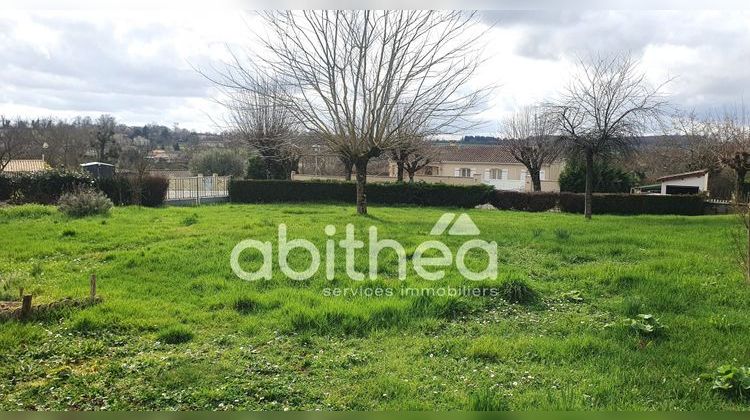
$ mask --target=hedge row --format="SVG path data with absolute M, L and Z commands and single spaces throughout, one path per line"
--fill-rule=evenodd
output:
M 232 180 L 229 185 L 229 193 L 230 201 L 240 203 L 305 202 L 352 202 L 356 194 L 356 185 L 350 182 L 316 181 L 260 180 Z M 448 206 L 470 208 L 489 202 L 489 196 L 493 191 L 492 187 L 484 185 L 470 186 L 458 186 L 439 184 L 417 183 L 410 184 L 398 183 L 373 183 L 366 186 L 366 198 L 368 203 L 379 204 L 409 204 L 425 206 Z
M 656 214 L 700 215 L 705 213 L 704 197 L 700 195 L 649 195 L 614 193 L 610 194 L 593 194 L 592 207 L 592 214 L 616 214 L 623 215 Z M 558 203 L 560 210 L 564 212 L 575 213 L 584 213 L 584 194 L 570 193 L 560 193 Z
M 0 174 L 0 201 L 10 200 L 21 203 L 55 204 L 63 193 L 71 191 L 79 187 L 89 186 L 93 185 L 93 179 L 85 173 L 70 171 L 56 170 L 54 171 L 44 171 L 29 173 L 7 174 Z
M 115 177 L 102 179 L 96 181 L 96 186 L 109 198 L 117 205 L 125 205 L 138 204 L 138 179 L 133 176 L 124 176 L 116 175 Z M 157 207 L 163 204 L 165 200 L 169 184 L 169 180 L 163 176 L 145 175 L 140 182 L 140 204 L 149 207 Z
M 382 204 L 408 204 L 470 208 L 488 203 L 499 209 L 538 212 L 558 208 L 563 212 L 584 213 L 584 194 L 573 193 L 496 191 L 488 186 L 461 186 L 421 183 L 408 184 L 398 183 L 367 184 L 367 203 Z M 355 184 L 350 182 L 262 180 L 231 180 L 229 187 L 230 201 L 238 203 L 310 202 L 353 202 L 356 192 Z M 623 194 L 610 194 L 594 194 L 592 204 L 593 214 L 620 214 L 624 215 L 647 214 L 666 214 L 695 215 L 704 214 L 703 196 L 691 195 L 667 196 Z
M 137 196 L 134 192 L 138 190 L 136 179 L 132 177 L 117 176 L 107 179 L 95 180 L 88 173 L 60 170 L 52 170 L 32 173 L 0 174 L 0 201 L 10 200 L 17 203 L 55 204 L 62 194 L 84 187 L 92 187 L 100 190 L 117 205 L 137 204 Z M 141 205 L 155 207 L 164 203 L 168 187 L 168 180 L 160 176 L 145 176 L 141 183 Z

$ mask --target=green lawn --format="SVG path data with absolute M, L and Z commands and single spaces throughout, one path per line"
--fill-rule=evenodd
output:
M 372 207 L 368 218 L 355 215 L 353 206 L 319 205 L 220 205 L 195 208 L 114 208 L 110 216 L 68 220 L 51 207 L 32 206 L 0 208 L 0 300 L 17 299 L 18 286 L 34 294 L 35 304 L 88 295 L 88 275 L 96 271 L 101 304 L 54 312 L 25 323 L 6 321 L 0 324 L 0 409 L 462 409 L 477 408 L 542 409 L 748 409 L 748 400 L 728 398 L 711 390 L 709 376 L 720 364 L 750 365 L 750 290 L 734 260 L 731 217 L 599 216 L 588 222 L 579 215 L 469 210 L 484 239 L 499 245 L 499 279 L 479 283 L 483 288 L 498 287 L 509 280 L 521 280 L 539 293 L 539 301 L 514 305 L 499 297 L 400 296 L 404 287 L 477 286 L 450 268 L 444 281 L 418 280 L 410 265 L 407 281 L 397 281 L 396 258 L 391 251 L 381 255 L 379 280 L 356 282 L 344 277 L 344 258 L 338 258 L 335 280 L 325 280 L 325 268 L 308 281 L 284 279 L 274 262 L 274 279 L 249 282 L 237 278 L 230 269 L 229 254 L 238 241 L 250 238 L 272 241 L 275 253 L 277 224 L 286 223 L 290 239 L 307 238 L 325 250 L 324 226 L 335 224 L 339 240 L 347 223 L 355 224 L 358 239 L 366 240 L 368 226 L 378 226 L 380 238 L 398 239 L 410 257 L 419 243 L 432 238 L 428 233 L 445 209 L 404 207 Z M 640 336 L 622 321 L 641 313 L 653 314 L 668 328 L 653 338 Z M 325 289 L 335 288 L 394 288 L 395 296 L 325 296 Z M 256 252 L 243 253 L 243 267 L 252 268 L 260 263 Z M 445 242 L 454 252 L 468 237 L 443 236 Z M 484 256 L 473 252 L 466 258 L 469 267 L 480 267 Z M 309 258 L 293 253 L 293 266 L 302 267 Z M 578 289 L 584 302 L 575 302 L 564 294 Z M 367 267 L 360 254 L 356 267 Z

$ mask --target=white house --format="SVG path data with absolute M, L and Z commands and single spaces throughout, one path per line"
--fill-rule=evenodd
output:
M 660 194 L 664 195 L 683 194 L 697 194 L 703 192 L 708 192 L 708 170 L 699 170 L 690 172 L 668 175 L 657 179 L 657 182 L 660 183 Z

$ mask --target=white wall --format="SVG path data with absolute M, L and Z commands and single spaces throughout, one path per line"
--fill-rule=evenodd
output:
M 664 195 L 666 194 L 667 186 L 681 186 L 698 187 L 700 192 L 708 191 L 708 173 L 704 174 L 705 175 L 671 180 L 661 181 L 661 194 Z

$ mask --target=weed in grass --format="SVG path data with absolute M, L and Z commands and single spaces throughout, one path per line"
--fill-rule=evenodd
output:
M 540 237 L 541 237 L 542 233 L 543 233 L 543 229 L 539 228 L 536 228 L 532 229 L 532 238 L 536 239 Z
M 750 368 L 743 366 L 738 367 L 730 365 L 723 365 L 716 370 L 713 377 L 712 389 L 721 393 L 729 398 L 746 399 L 750 398 Z
M 469 410 L 476 411 L 509 411 L 511 407 L 506 397 L 487 389 L 472 393 L 469 398 Z
M 628 296 L 623 299 L 621 306 L 621 312 L 630 318 L 632 318 L 643 312 L 645 307 L 643 300 L 640 296 Z
M 728 318 L 726 314 L 717 315 L 719 314 L 713 314 L 709 319 L 709 324 L 719 331 L 727 333 L 731 332 L 735 332 L 743 327 L 742 326 Z
M 250 314 L 257 311 L 261 306 L 257 299 L 246 296 L 235 299 L 232 306 L 234 310 L 243 315 Z
M 184 226 L 191 226 L 197 223 L 198 223 L 198 216 L 195 212 L 193 214 L 189 216 L 184 218 L 181 223 Z
M 634 318 L 629 318 L 624 321 L 631 329 L 641 336 L 653 338 L 662 334 L 667 327 L 661 323 L 659 319 L 650 314 L 639 314 Z
M 62 231 L 61 236 L 64 237 L 73 237 L 76 235 L 76 231 L 71 229 L 66 229 Z
M 194 335 L 191 331 L 186 328 L 182 326 L 172 326 L 161 331 L 158 336 L 158 341 L 168 344 L 180 344 L 185 343 L 193 339 Z
M 511 303 L 526 304 L 531 304 L 537 302 L 539 299 L 539 294 L 522 279 L 509 279 L 504 281 L 501 288 L 501 296 L 507 301 Z
M 567 240 L 569 239 L 571 235 L 569 231 L 565 229 L 561 228 L 555 228 L 554 231 L 555 237 L 559 240 Z
M 43 272 L 43 268 L 41 262 L 37 261 L 33 263 L 30 271 L 30 275 L 33 277 L 39 277 Z
M 564 293 L 563 293 L 562 297 L 566 300 L 570 302 L 577 303 L 582 303 L 584 300 L 582 293 L 578 290 L 571 290 L 571 291 Z
M 22 276 L 17 273 L 0 273 L 0 301 L 8 301 L 19 300 L 20 296 L 19 292 L 21 288 L 25 286 L 25 282 Z

